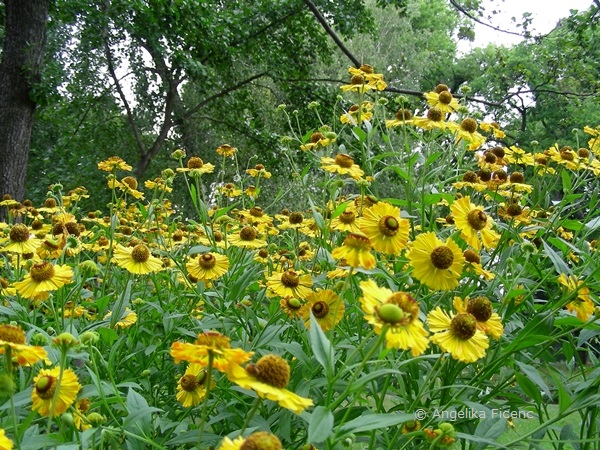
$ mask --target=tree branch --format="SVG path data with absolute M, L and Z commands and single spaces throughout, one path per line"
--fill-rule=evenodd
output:
M 496 31 L 517 36 L 526 38 L 527 36 L 523 34 L 501 29 L 485 22 L 484 22 L 473 15 L 466 10 L 454 0 L 449 0 L 450 3 L 460 12 L 472 20 L 480 24 L 490 28 Z
M 341 40 L 337 35 L 335 31 L 331 28 L 325 19 L 311 0 L 304 0 L 304 2 L 328 34 L 329 34 L 336 44 L 342 51 L 352 62 L 357 68 L 361 66 L 360 62 L 347 48 Z

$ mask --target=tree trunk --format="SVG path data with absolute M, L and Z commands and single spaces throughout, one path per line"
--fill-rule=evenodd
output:
M 49 0 L 5 0 L 6 21 L 4 46 L 0 66 L 0 195 L 9 194 L 17 200 L 22 201 L 25 196 L 27 167 L 31 134 L 36 103 L 31 97 L 32 88 L 40 77 L 45 40 L 45 34 L 49 4 Z

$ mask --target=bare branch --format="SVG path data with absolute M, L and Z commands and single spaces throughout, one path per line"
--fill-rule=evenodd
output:
M 335 31 L 330 27 L 326 20 L 311 0 L 304 0 L 305 5 L 306 4 L 318 21 L 329 35 L 330 35 L 336 44 L 342 51 L 352 62 L 357 68 L 360 67 L 361 64 L 357 58 L 350 52 L 341 40 L 337 35 Z
M 517 36 L 526 38 L 527 36 L 523 34 L 502 29 L 494 26 L 488 23 L 484 22 L 473 15 L 466 10 L 454 0 L 449 0 L 452 5 L 460 12 L 472 20 L 480 24 L 490 28 L 496 31 Z

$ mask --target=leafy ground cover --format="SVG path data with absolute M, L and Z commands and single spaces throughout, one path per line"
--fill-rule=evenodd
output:
M 597 448 L 600 369 L 598 365 L 599 210 L 600 128 L 587 127 L 577 132 L 581 147 L 518 145 L 505 146 L 500 125 L 470 118 L 469 107 L 440 84 L 428 94 L 417 112 L 405 109 L 405 99 L 380 97 L 386 81 L 369 66 L 352 69 L 335 111 L 321 111 L 317 102 L 307 106 L 319 117 L 332 117 L 316 130 L 297 129 L 294 112 L 282 104 L 278 111 L 289 120 L 290 134 L 281 138 L 281 164 L 289 165 L 289 182 L 272 205 L 261 204 L 261 192 L 269 189 L 270 170 L 260 163 L 245 167 L 231 144 L 218 147 L 211 163 L 178 149 L 160 177 L 141 183 L 129 174 L 131 167 L 118 156 L 97 163 L 113 198 L 106 210 L 83 211 L 81 201 L 95 194 L 81 187 L 50 186 L 44 206 L 3 198 L 9 219 L 1 225 L 1 303 L 0 347 L 3 359 L 0 448 L 119 448 L 317 449 L 487 448 Z M 169 199 L 176 179 L 182 180 L 195 208 L 183 211 Z M 233 180 L 222 176 L 230 165 L 237 170 Z

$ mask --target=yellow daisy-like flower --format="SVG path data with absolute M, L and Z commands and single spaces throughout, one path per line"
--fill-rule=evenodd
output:
M 212 331 L 199 333 L 194 344 L 178 342 L 174 342 L 171 347 L 170 353 L 176 362 L 185 361 L 207 367 L 211 358 L 213 367 L 222 372 L 226 372 L 231 365 L 238 365 L 247 362 L 253 354 L 253 352 L 247 352 L 241 349 L 230 348 L 230 339 L 220 333 Z
M 265 166 L 262 164 L 256 164 L 254 168 L 248 169 L 246 171 L 251 177 L 256 178 L 263 178 L 267 179 L 271 178 L 272 174 L 266 170 Z
M 116 247 L 112 258 L 112 262 L 121 267 L 134 274 L 146 274 L 156 272 L 162 270 L 162 261 L 158 258 L 153 256 L 150 252 L 149 248 L 144 244 L 139 244 L 134 247 L 126 247 L 119 245 Z
M 458 280 L 461 276 L 465 259 L 459 246 L 449 237 L 445 243 L 439 240 L 434 232 L 428 232 L 418 235 L 407 254 L 410 264 L 413 268 L 413 274 L 419 281 L 434 290 L 451 290 L 458 286 Z
M 361 233 L 349 233 L 345 238 L 342 246 L 334 249 L 331 254 L 333 258 L 344 261 L 348 265 L 352 267 L 361 267 L 368 270 L 374 268 L 376 264 L 376 260 L 373 254 L 371 253 L 372 245 L 368 237 Z
M 312 278 L 309 274 L 305 274 L 299 273 L 293 270 L 289 270 L 282 272 L 275 272 L 273 275 L 266 277 L 267 283 L 266 282 L 268 296 L 293 297 L 301 299 L 305 299 L 311 294 Z
M 456 227 L 461 231 L 461 236 L 470 246 L 479 251 L 482 247 L 482 243 L 487 248 L 495 248 L 500 237 L 492 228 L 494 222 L 483 210 L 483 208 L 475 205 L 470 201 L 470 197 L 467 196 L 453 202 L 451 206 L 451 211 L 453 215 Z
M 360 233 L 359 218 L 357 213 L 356 208 L 352 202 L 348 202 L 344 210 L 337 216 L 333 218 L 330 223 L 330 230 L 345 231 L 355 233 Z
M 342 175 L 348 175 L 355 179 L 360 179 L 364 175 L 364 171 L 355 163 L 352 157 L 346 154 L 340 153 L 335 158 L 325 157 L 321 158 L 322 169 L 332 173 L 336 173 Z
M 178 380 L 176 399 L 185 407 L 197 406 L 205 397 L 207 388 L 207 374 L 204 368 L 201 364 L 190 364 L 187 368 L 184 375 Z
M 258 249 L 266 246 L 267 242 L 264 240 L 259 238 L 259 233 L 256 227 L 250 226 L 245 226 L 238 231 L 228 235 L 227 240 L 228 243 L 233 246 L 238 247 L 253 249 Z
M 249 364 L 244 368 L 239 365 L 231 365 L 226 374 L 229 380 L 245 389 L 250 389 L 255 391 L 259 396 L 276 402 L 281 406 L 294 412 L 299 415 L 307 408 L 313 405 L 313 400 L 301 397 L 285 388 L 289 384 L 290 372 L 289 363 L 279 356 L 270 354 L 260 358 L 256 364 Z
M 503 333 L 503 325 L 500 316 L 494 311 L 490 300 L 484 296 L 478 296 L 472 299 L 465 297 L 464 300 L 459 297 L 454 297 L 453 305 L 458 313 L 468 313 L 475 317 L 477 328 L 489 336 L 495 339 L 499 339 Z
M 98 169 L 108 172 L 112 172 L 117 169 L 128 171 L 132 171 L 132 166 L 128 165 L 121 157 L 113 156 L 103 161 L 98 163 Z
M 46 350 L 38 346 L 31 346 L 26 344 L 26 337 L 24 332 L 20 327 L 8 324 L 2 324 L 0 327 L 0 354 L 4 354 L 10 349 L 11 358 L 22 366 L 34 364 L 43 359 L 46 363 L 50 364 Z
M 568 303 L 566 307 L 569 312 L 575 312 L 578 318 L 583 321 L 587 321 L 594 312 L 594 304 L 591 299 L 589 293 L 589 288 L 585 287 L 583 281 L 578 279 L 574 276 L 561 273 L 558 278 L 558 282 L 565 287 L 568 292 L 577 294 L 577 298 L 573 301 Z
M 133 325 L 137 322 L 138 317 L 136 313 L 129 308 L 125 308 L 120 318 L 118 318 L 114 325 L 114 328 L 127 328 Z M 103 320 L 111 321 L 112 315 L 112 311 L 110 311 L 104 316 Z
M 232 441 L 232 440 L 226 437 L 221 444 L 218 450 L 242 450 L 255 449 L 282 450 L 283 447 L 279 439 L 274 435 L 270 433 L 262 431 L 258 431 L 245 438 L 241 437 L 241 436 Z
M 13 284 L 19 294 L 23 297 L 31 299 L 35 298 L 39 294 L 54 291 L 67 284 L 72 282 L 73 275 L 73 271 L 69 266 L 63 265 L 58 265 L 54 266 L 50 262 L 44 261 L 44 262 L 33 264 L 29 272 L 22 281 Z
M 488 338 L 482 331 L 477 328 L 477 320 L 473 315 L 465 312 L 454 315 L 453 313 L 448 314 L 439 307 L 437 307 L 427 315 L 427 321 L 430 331 L 434 333 L 430 340 L 440 347 L 443 351 L 451 353 L 452 357 L 460 361 L 467 363 L 471 363 L 476 361 L 484 356 L 489 344 Z
M 233 183 L 227 183 L 219 187 L 219 191 L 225 196 L 229 198 L 234 198 L 242 195 L 242 193 L 241 189 L 237 188 Z
M 42 244 L 42 240 L 31 237 L 31 231 L 26 225 L 20 224 L 14 224 L 10 230 L 8 243 L 3 246 L 0 251 L 4 252 L 4 251 L 21 254 L 35 253 L 37 248 Z
M 86 416 L 86 414 L 91 406 L 91 402 L 89 398 L 83 398 L 75 402 L 75 413 L 73 416 L 73 421 L 76 428 L 80 431 L 84 431 L 92 427 L 91 423 L 90 423 Z
M 5 430 L 0 428 L 0 450 L 12 450 L 14 445 L 11 439 L 8 438 L 5 433 Z
M 418 319 L 419 311 L 419 304 L 406 292 L 394 292 L 387 288 L 378 286 L 373 280 L 360 281 L 360 287 L 363 293 L 360 300 L 365 319 L 373 326 L 376 333 L 380 334 L 385 328 L 386 348 L 400 348 L 404 350 L 411 350 L 412 356 L 419 356 L 425 351 L 428 345 L 428 333 L 424 328 L 423 323 Z
M 350 84 L 341 86 L 342 92 L 356 92 L 363 93 L 369 90 L 376 90 L 383 91 L 388 86 L 383 80 L 383 75 L 374 73 L 373 69 L 370 65 L 362 64 L 359 69 L 351 67 L 347 70 L 352 76 L 350 80 Z
M 81 386 L 75 373 L 69 368 L 64 369 L 59 383 L 61 367 L 56 367 L 51 369 L 41 369 L 38 374 L 33 380 L 33 388 L 31 396 L 33 404 L 32 409 L 41 415 L 55 417 L 64 413 L 74 402 Z
M 233 147 L 232 146 L 227 144 L 223 144 L 216 149 L 216 153 L 224 157 L 229 157 L 233 158 L 237 151 L 237 148 Z
M 409 230 L 409 223 L 407 219 L 400 218 L 400 210 L 397 208 L 385 202 L 379 202 L 370 208 L 365 210 L 359 224 L 362 232 L 368 237 L 373 247 L 376 250 L 383 253 L 397 255 L 407 245 Z
M 301 145 L 300 148 L 304 152 L 312 150 L 317 150 L 325 147 L 331 144 L 337 140 L 333 137 L 326 137 L 323 133 L 319 131 L 314 131 L 311 135 L 307 143 Z
M 528 153 L 524 150 L 516 146 L 511 146 L 505 149 L 505 154 L 504 159 L 507 163 L 512 164 L 516 164 L 529 166 L 533 166 L 535 162 L 534 155 L 530 153 Z
M 500 129 L 500 125 L 496 122 L 483 122 L 480 124 L 480 128 L 487 133 L 492 133 L 495 139 L 502 139 L 506 137 L 506 134 Z
M 351 106 L 347 112 L 340 117 L 341 123 L 346 124 L 350 124 L 355 126 L 360 125 L 365 121 L 371 121 L 373 114 L 373 102 L 363 101 L 360 106 L 356 104 Z
M 413 124 L 413 117 L 412 112 L 405 108 L 400 108 L 395 114 L 395 119 L 390 120 L 386 120 L 386 127 L 389 128 L 398 127 L 406 125 Z
M 190 275 L 192 275 L 197 280 L 202 281 L 213 280 L 220 277 L 227 272 L 229 265 L 228 257 L 219 253 L 207 252 L 202 254 L 197 258 L 192 259 L 187 263 L 186 267 Z
M 481 259 L 478 253 L 471 249 L 468 249 L 463 252 L 463 256 L 465 257 L 465 268 L 468 272 L 471 271 L 475 273 L 476 275 L 481 276 L 488 280 L 491 280 L 495 278 L 495 274 L 494 273 L 484 269 L 481 263 Z
M 435 91 L 428 92 L 423 94 L 427 102 L 430 106 L 439 108 L 444 114 L 456 112 L 460 106 L 458 101 L 449 91 L 447 86 L 443 85 L 437 85 Z
M 457 143 L 463 140 L 469 143 L 467 150 L 476 150 L 480 148 L 486 140 L 484 136 L 480 134 L 477 130 L 478 125 L 476 120 L 471 118 L 464 118 L 460 124 L 456 123 L 449 123 L 448 128 L 455 133 Z
M 443 130 L 447 128 L 448 124 L 444 119 L 444 113 L 437 107 L 431 107 L 427 112 L 426 116 L 420 117 L 416 117 L 412 119 L 412 123 L 416 126 L 425 130 L 439 129 Z
M 335 327 L 336 324 L 339 323 L 343 316 L 345 307 L 342 299 L 332 290 L 327 289 L 315 291 L 306 297 L 306 303 L 301 307 L 300 314 L 303 318 L 307 328 L 310 328 L 310 315 L 311 311 L 323 331 L 327 331 Z
M 214 171 L 215 168 L 213 164 L 209 163 L 205 163 L 201 158 L 195 156 L 191 156 L 187 162 L 186 167 L 182 167 L 176 168 L 177 172 L 187 172 L 191 174 L 198 175 L 215 172 Z

